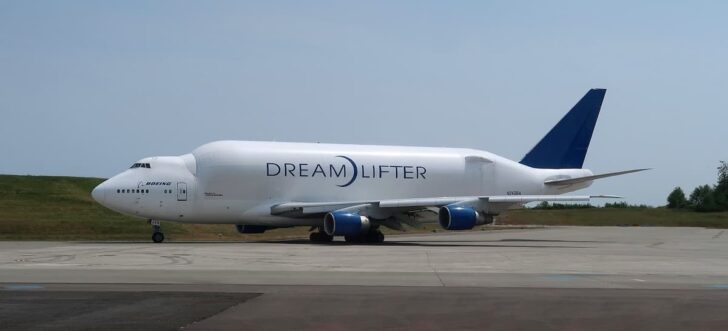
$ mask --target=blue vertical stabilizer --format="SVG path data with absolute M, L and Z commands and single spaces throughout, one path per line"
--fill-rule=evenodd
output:
M 576 168 L 582 168 L 592 135 L 606 91 L 606 89 L 591 89 L 541 140 L 531 151 L 527 153 L 520 163 L 535 168 L 555 169 Z

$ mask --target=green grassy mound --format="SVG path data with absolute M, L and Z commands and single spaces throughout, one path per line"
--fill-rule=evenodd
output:
M 90 195 L 91 190 L 104 180 L 99 178 L 0 175 L 0 240 L 140 240 L 147 241 L 151 236 L 151 227 L 145 220 L 123 215 L 105 208 L 94 201 Z M 176 240 L 231 240 L 277 238 L 308 235 L 306 229 L 281 229 L 268 232 L 262 235 L 243 235 L 238 233 L 232 225 L 211 225 L 181 224 L 163 221 L 162 226 L 167 239 Z
M 519 225 L 568 225 L 591 226 L 672 226 L 695 227 L 728 228 L 728 212 L 710 213 L 701 213 L 683 210 L 673 210 L 662 208 L 591 208 L 585 209 L 541 210 L 528 209 L 514 210 L 498 218 L 498 224 Z

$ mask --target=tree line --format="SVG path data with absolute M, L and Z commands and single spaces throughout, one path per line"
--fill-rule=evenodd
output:
M 667 208 L 674 209 L 686 209 L 701 212 L 705 212 L 728 211 L 728 162 L 721 160 L 718 169 L 718 183 L 712 186 L 707 184 L 696 187 L 692 192 L 688 199 L 681 187 L 676 187 L 667 198 Z
M 629 204 L 623 201 L 621 202 L 606 203 L 601 207 L 593 205 L 589 203 L 584 204 L 580 203 L 551 203 L 544 201 L 530 209 L 547 210 L 576 209 L 608 208 L 651 208 L 650 206 L 643 204 L 637 205 Z

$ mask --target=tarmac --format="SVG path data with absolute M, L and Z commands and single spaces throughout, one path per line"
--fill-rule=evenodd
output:
M 304 239 L 275 242 L 167 242 L 160 244 L 141 242 L 0 242 L 0 329 L 170 329 L 361 330 L 374 328 L 395 330 L 486 329 L 606 330 L 623 329 L 728 329 L 728 234 L 722 229 L 639 227 L 550 227 L 542 228 L 389 236 L 383 245 L 313 244 Z

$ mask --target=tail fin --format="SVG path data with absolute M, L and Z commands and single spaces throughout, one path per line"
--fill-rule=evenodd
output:
M 527 153 L 520 163 L 532 167 L 550 169 L 582 168 L 583 164 L 606 91 L 606 89 L 591 89 L 582 98 L 541 140 L 531 151 Z

